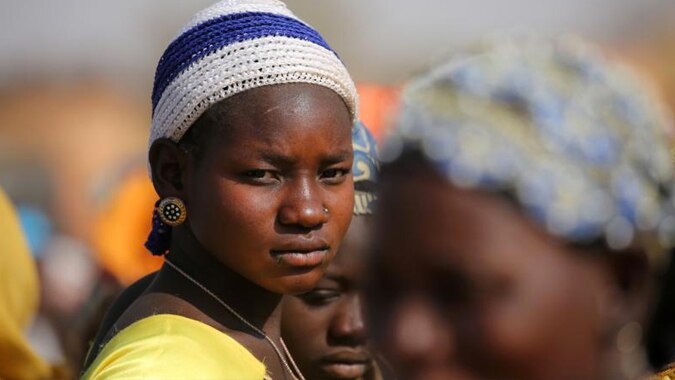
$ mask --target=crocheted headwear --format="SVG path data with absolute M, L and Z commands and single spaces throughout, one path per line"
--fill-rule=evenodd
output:
M 554 41 L 520 40 L 501 41 L 460 57 L 434 70 L 410 85 L 404 95 L 402 111 L 394 136 L 382 151 L 383 161 L 393 160 L 403 151 L 410 149 L 420 152 L 455 186 L 507 192 L 541 225 L 553 234 L 572 242 L 589 243 L 603 239 L 611 249 L 620 250 L 637 241 L 650 252 L 661 252 L 675 244 L 675 175 L 664 132 L 668 124 L 654 101 L 628 71 L 610 63 L 586 45 L 576 40 L 562 39 Z
M 192 124 L 212 105 L 226 98 L 246 90 L 267 85 L 287 83 L 306 83 L 324 86 L 334 91 L 344 100 L 355 122 L 357 113 L 357 94 L 353 81 L 339 58 L 317 31 L 296 17 L 280 0 L 224 0 L 196 14 L 167 48 L 160 60 L 156 71 L 152 99 L 153 116 L 149 145 L 159 138 L 166 137 L 178 142 Z
M 374 204 L 376 200 L 375 190 L 375 186 L 379 169 L 379 160 L 376 143 L 372 134 L 369 130 L 362 122 L 358 121 L 354 126 L 352 133 L 352 142 L 354 154 L 354 158 L 352 168 L 355 192 L 354 215 L 372 215 Z

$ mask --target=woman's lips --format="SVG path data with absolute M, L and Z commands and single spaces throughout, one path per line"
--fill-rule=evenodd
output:
M 331 362 L 327 362 L 322 364 L 322 368 L 324 372 L 332 377 L 339 379 L 359 379 L 364 377 L 370 366 L 369 363 L 349 363 Z
M 299 250 L 272 250 L 271 253 L 274 258 L 279 262 L 294 267 L 312 267 L 317 266 L 323 263 L 330 250 L 326 247 L 322 247 L 317 249 L 307 251 Z
M 321 367 L 324 372 L 334 378 L 341 379 L 358 379 L 363 377 L 370 369 L 372 365 L 372 360 L 369 355 L 365 353 L 347 352 L 343 352 L 343 353 L 326 357 L 321 362 Z

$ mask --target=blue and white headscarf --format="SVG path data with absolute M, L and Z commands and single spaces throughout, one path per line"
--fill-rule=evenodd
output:
M 166 49 L 158 64 L 156 71 L 152 99 L 153 114 L 149 145 L 159 138 L 166 137 L 178 142 L 194 122 L 212 105 L 226 98 L 246 90 L 267 85 L 287 83 L 308 83 L 326 87 L 334 91 L 345 101 L 354 122 L 357 116 L 357 95 L 354 83 L 340 59 L 318 32 L 295 16 L 280 0 L 226 0 L 219 2 L 195 15 Z
M 376 143 L 372 134 L 362 122 L 358 121 L 354 126 L 352 133 L 352 142 L 354 154 L 352 169 L 355 191 L 354 215 L 371 215 L 373 212 L 374 204 L 376 200 L 375 186 L 379 169 L 379 160 Z
M 383 161 L 393 160 L 405 149 L 419 150 L 455 186 L 509 192 L 532 217 L 552 234 L 574 242 L 587 242 L 603 238 L 611 249 L 621 250 L 636 242 L 653 251 L 662 251 L 675 245 L 675 173 L 664 132 L 669 122 L 660 110 L 659 103 L 647 94 L 645 87 L 625 69 L 608 60 L 580 41 L 568 39 L 550 41 L 532 40 L 501 40 L 453 59 L 413 82 L 404 93 L 402 112 L 393 136 L 383 148 Z

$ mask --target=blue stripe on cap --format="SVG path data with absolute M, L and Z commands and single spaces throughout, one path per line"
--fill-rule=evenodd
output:
M 188 30 L 170 44 L 159 61 L 155 77 L 152 99 L 153 113 L 164 91 L 175 78 L 192 64 L 205 56 L 233 43 L 269 36 L 280 36 L 301 39 L 317 44 L 335 53 L 317 31 L 296 19 L 286 16 L 260 12 L 244 12 L 246 13 L 231 14 L 209 20 Z

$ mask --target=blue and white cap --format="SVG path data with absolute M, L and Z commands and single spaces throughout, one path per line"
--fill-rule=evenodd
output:
M 343 99 L 355 122 L 357 114 L 357 94 L 355 86 L 343 63 L 318 32 L 295 16 L 280 0 L 223 0 L 196 14 L 166 49 L 158 64 L 156 71 L 152 99 L 153 114 L 149 145 L 162 136 L 178 142 L 193 123 L 212 105 L 224 99 L 246 90 L 267 85 L 287 83 L 308 83 L 326 87 L 334 91 Z

